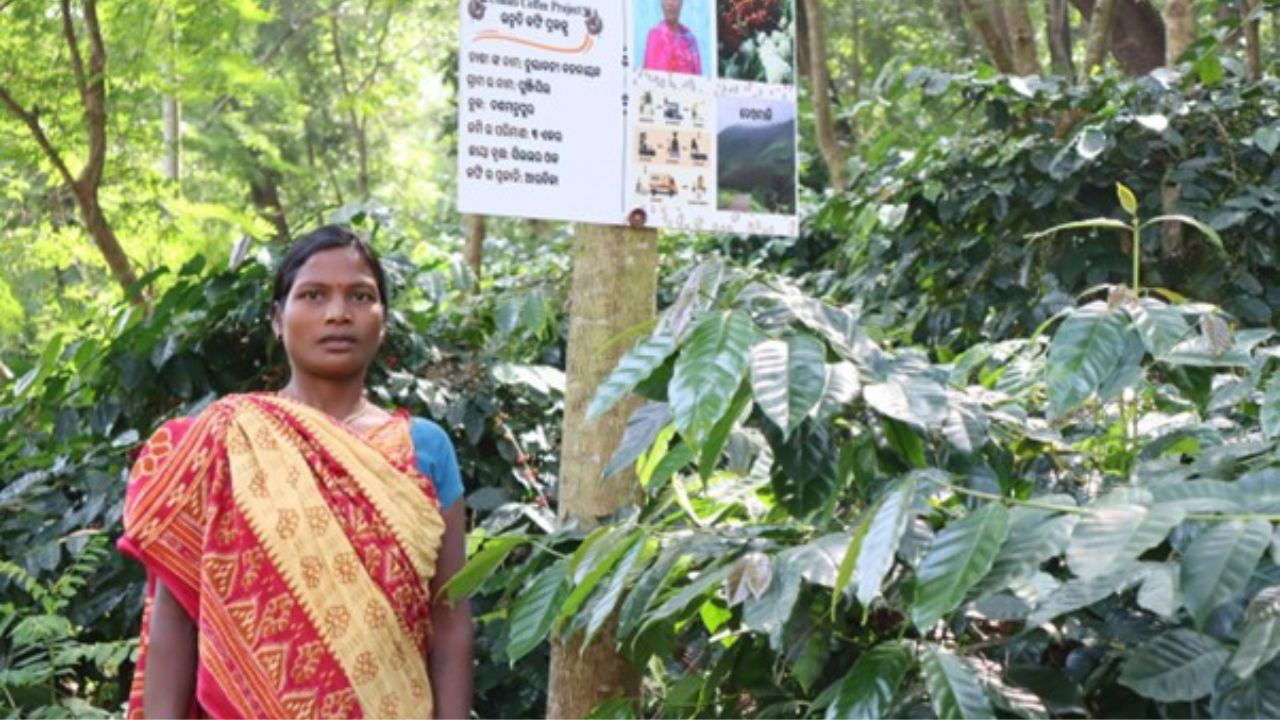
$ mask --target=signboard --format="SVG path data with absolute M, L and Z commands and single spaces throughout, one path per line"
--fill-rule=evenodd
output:
M 459 63 L 459 207 L 462 212 L 610 224 L 782 235 L 796 235 L 796 103 L 794 60 L 794 0 L 461 0 L 461 45 Z

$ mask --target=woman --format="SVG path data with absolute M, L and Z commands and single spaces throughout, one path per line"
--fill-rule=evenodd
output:
M 697 39 L 691 31 L 679 22 L 683 0 L 661 0 L 663 19 L 648 32 L 644 57 L 643 69 L 700 75 L 702 71 Z
M 354 233 L 329 225 L 301 239 L 284 257 L 275 279 L 272 325 L 287 354 L 292 375 L 280 392 L 227 396 L 197 416 L 168 422 L 152 436 L 137 459 L 128 486 L 121 550 L 147 567 L 149 582 L 129 717 L 468 717 L 470 701 L 472 625 L 468 603 L 449 604 L 438 591 L 464 562 L 465 524 L 456 460 L 446 434 L 431 422 L 378 408 L 364 396 L 364 381 L 386 331 L 387 290 L 383 269 L 369 246 Z

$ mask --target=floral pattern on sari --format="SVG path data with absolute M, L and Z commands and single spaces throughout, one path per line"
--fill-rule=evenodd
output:
M 197 624 L 199 636 L 195 711 L 215 716 L 284 717 L 371 717 L 430 716 L 432 703 L 426 664 L 430 624 L 429 584 L 444 527 L 431 482 L 417 471 L 404 413 L 362 437 L 316 410 L 280 397 L 266 394 L 231 396 L 214 404 L 196 420 L 173 421 L 156 432 L 139 456 L 130 479 L 121 549 L 141 562 L 167 586 Z M 140 717 L 150 611 L 149 597 L 129 716 Z

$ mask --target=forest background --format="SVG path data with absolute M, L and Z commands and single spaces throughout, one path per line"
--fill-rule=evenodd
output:
M 660 314 L 606 342 L 614 356 L 583 402 L 567 403 L 566 351 L 572 318 L 601 310 L 572 280 L 590 234 L 557 224 L 459 215 L 453 210 L 456 5 L 406 0 L 0 0 L 0 658 L 0 715 L 118 717 L 131 671 L 143 576 L 113 552 L 130 454 L 163 419 L 197 411 L 220 393 L 273 386 L 284 367 L 265 323 L 270 270 L 290 238 L 327 221 L 352 222 L 385 254 L 395 288 L 391 338 L 372 380 L 376 398 L 436 419 L 455 436 L 468 489 L 472 560 L 451 590 L 471 596 L 478 615 L 476 713 L 483 717 L 576 716 L 1280 717 L 1280 381 L 1275 323 L 1280 305 L 1280 4 L 1274 0 L 805 0 L 795 8 L 802 131 L 799 239 L 661 234 L 652 267 L 631 273 Z M 617 510 L 606 517 L 556 515 L 564 477 L 583 470 L 560 451 L 565 407 L 616 418 L 617 433 L 574 433 L 610 460 L 595 482 Z M 620 680 L 606 692 L 572 660 L 580 648 Z M 737 0 L 738 17 L 779 12 L 776 0 Z

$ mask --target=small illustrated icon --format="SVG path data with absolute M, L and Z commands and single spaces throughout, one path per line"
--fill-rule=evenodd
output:
M 483 19 L 486 11 L 486 0 L 470 0 L 468 7 L 468 14 L 476 21 Z
M 586 27 L 589 34 L 594 35 L 599 35 L 603 29 L 603 22 L 598 12 L 594 9 L 590 9 L 586 17 Z

